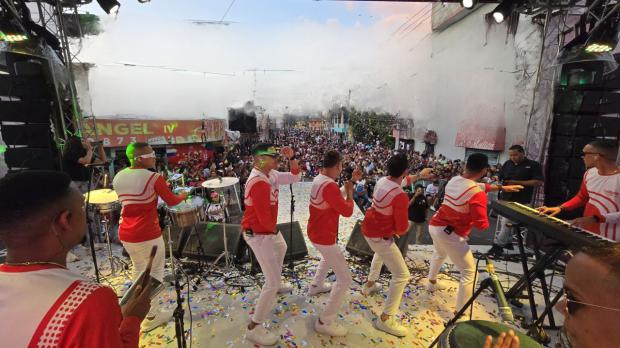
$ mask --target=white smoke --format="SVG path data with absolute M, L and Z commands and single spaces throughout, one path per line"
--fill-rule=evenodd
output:
M 341 3 L 347 10 L 372 19 L 344 25 L 336 17 L 318 23 L 306 17 L 290 18 L 285 22 L 260 25 L 239 21 L 228 26 L 196 25 L 185 19 L 218 17 L 214 14 L 193 12 L 200 0 L 188 1 L 174 0 L 175 4 L 184 8 L 188 12 L 167 16 L 163 14 L 171 2 L 157 1 L 144 5 L 128 0 L 123 2 L 119 16 L 115 19 L 102 15 L 103 34 L 83 40 L 80 61 L 95 63 L 89 78 L 94 114 L 98 116 L 121 115 L 140 115 L 159 118 L 183 118 L 226 117 L 228 107 L 239 107 L 255 96 L 256 105 L 263 106 L 268 114 L 280 115 L 286 111 L 296 113 L 317 113 L 335 104 L 378 109 L 405 114 L 418 103 L 411 95 L 411 76 L 416 70 L 416 62 L 431 53 L 422 49 L 430 31 L 430 18 L 425 14 L 430 4 L 375 4 Z M 414 30 L 393 32 L 416 12 L 421 22 Z M 257 0 L 238 0 L 225 19 L 236 22 L 235 12 Z M 267 2 L 269 11 L 278 13 L 280 2 Z M 334 6 L 329 2 L 307 1 L 313 6 Z M 86 8 L 100 15 L 95 3 Z M 121 64 L 160 66 L 164 68 L 129 66 Z M 171 72 L 170 67 L 180 68 Z

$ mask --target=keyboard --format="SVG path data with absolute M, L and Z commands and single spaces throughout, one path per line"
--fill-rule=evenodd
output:
M 563 220 L 543 214 L 534 209 L 519 203 L 500 200 L 491 202 L 491 207 L 496 213 L 522 225 L 530 230 L 537 232 L 568 246 L 582 247 L 585 246 L 594 246 L 617 242 L 573 225 Z

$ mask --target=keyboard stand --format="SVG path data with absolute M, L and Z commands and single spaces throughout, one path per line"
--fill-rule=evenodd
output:
M 544 314 L 549 316 L 550 328 L 555 329 L 556 327 L 552 312 L 548 309 L 552 304 L 550 294 L 544 274 L 545 269 L 554 264 L 564 249 L 563 245 L 556 247 L 544 255 L 539 250 L 539 245 L 535 245 L 536 262 L 530 269 L 528 266 L 524 240 L 520 230 L 524 226 L 518 223 L 513 223 L 511 227 L 511 232 L 517 236 L 521 262 L 523 270 L 523 275 L 505 294 L 507 300 L 514 300 L 518 299 L 523 291 L 527 290 L 529 305 L 532 317 L 532 324 L 537 323 L 539 319 L 533 288 L 533 284 L 537 279 L 540 281 L 546 308 Z M 544 332 L 536 332 L 538 337 L 533 337 L 540 342 L 544 343 L 546 334 Z

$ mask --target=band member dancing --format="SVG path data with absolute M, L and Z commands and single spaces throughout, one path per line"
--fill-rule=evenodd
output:
M 361 291 L 365 295 L 369 295 L 381 289 L 377 281 L 384 263 L 392 274 L 388 295 L 383 312 L 376 322 L 376 328 L 392 335 L 402 337 L 407 336 L 407 330 L 397 320 L 395 316 L 398 312 L 404 290 L 410 275 L 403 257 L 394 240 L 407 232 L 409 226 L 408 217 L 408 196 L 401 186 L 404 182 L 407 186 L 421 178 L 428 178 L 432 176 L 430 168 L 426 168 L 418 175 L 408 175 L 408 160 L 405 154 L 399 153 L 391 157 L 387 163 L 387 170 L 388 176 L 378 180 L 374 189 L 372 205 L 366 212 L 362 225 L 362 232 L 374 254 L 367 282 Z
M 51 171 L 25 171 L 0 178 L 0 238 L 7 248 L 6 262 L 0 265 L 0 315 L 5 322 L 0 327 L 0 347 L 8 347 L 133 347 L 138 348 L 140 324 L 149 310 L 149 299 L 150 285 L 143 289 L 138 289 L 133 297 L 121 308 L 118 303 L 117 296 L 111 288 L 92 282 L 66 268 L 66 257 L 69 250 L 80 243 L 86 230 L 86 219 L 83 195 L 71 183 L 70 177 L 66 173 Z
M 576 196 L 570 200 L 557 207 L 541 207 L 539 210 L 552 216 L 556 215 L 564 210 L 569 211 L 585 206 L 584 216 L 573 220 L 573 224 L 580 226 L 594 233 L 616 241 L 620 241 L 620 168 L 616 164 L 616 159 L 618 155 L 618 146 L 615 142 L 608 140 L 596 140 L 585 146 L 582 154 L 587 170 L 584 175 L 580 189 Z
M 136 142 L 127 146 L 126 155 L 131 165 L 116 174 L 112 183 L 122 205 L 121 217 L 119 229 L 119 238 L 130 257 L 134 268 L 134 281 L 146 269 L 153 245 L 157 245 L 157 251 L 152 264 L 151 276 L 163 283 L 165 259 L 165 246 L 157 212 L 158 195 L 169 206 L 177 205 L 187 197 L 185 193 L 178 195 L 172 193 L 163 177 L 159 174 L 148 169 L 154 169 L 156 161 L 156 155 L 152 148 L 146 143 Z M 157 307 L 159 301 L 153 300 L 152 309 L 142 327 L 143 331 L 149 331 L 171 319 L 171 313 L 163 313 Z
M 347 335 L 347 329 L 335 322 L 336 317 L 352 281 L 350 270 L 337 241 L 339 222 L 339 216 L 350 217 L 354 210 L 353 193 L 353 183 L 359 180 L 363 173 L 359 170 L 355 170 L 351 180 L 345 183 L 346 200 L 344 199 L 336 181 L 342 172 L 342 157 L 338 151 L 327 151 L 323 158 L 322 168 L 319 175 L 315 178 L 312 185 L 309 210 L 310 214 L 307 229 L 309 239 L 322 256 L 309 290 L 309 295 L 314 295 L 332 290 L 323 312 L 318 317 L 314 325 L 315 330 L 319 333 L 331 336 L 343 336 Z M 336 275 L 336 284 L 332 287 L 324 282 L 328 271 L 331 267 Z
M 479 153 L 473 153 L 467 160 L 464 173 L 451 179 L 446 185 L 444 200 L 438 211 L 432 218 L 429 225 L 429 231 L 435 249 L 430 263 L 427 288 L 430 292 L 444 288 L 437 281 L 437 276 L 445 259 L 449 257 L 461 274 L 460 282 L 455 309 L 460 310 L 472 294 L 472 285 L 475 272 L 475 262 L 467 241 L 472 227 L 483 230 L 489 227 L 487 212 L 487 197 L 486 192 L 496 191 L 517 192 L 524 187 L 517 185 L 505 186 L 476 183 L 481 179 L 486 176 L 489 165 L 487 156 Z
M 275 304 L 277 293 L 290 292 L 292 288 L 289 284 L 281 284 L 281 273 L 287 245 L 283 237 L 277 229 L 278 202 L 279 186 L 300 182 L 301 176 L 298 161 L 293 158 L 294 154 L 293 149 L 285 147 L 279 152 L 290 160 L 290 172 L 280 172 L 275 170 L 278 166 L 278 152 L 272 144 L 260 143 L 253 148 L 254 166 L 246 183 L 244 200 L 246 209 L 242 221 L 243 238 L 252 250 L 266 279 L 256 305 L 246 336 L 250 341 L 263 345 L 274 345 L 277 341 L 278 337 L 262 325 Z

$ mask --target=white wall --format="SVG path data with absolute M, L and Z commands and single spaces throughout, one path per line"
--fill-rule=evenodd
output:
M 492 10 L 494 5 L 486 5 L 479 8 L 463 19 L 440 32 L 432 32 L 430 39 L 422 41 L 416 48 L 417 54 L 414 59 L 417 68 L 410 78 L 412 104 L 410 113 L 416 121 L 417 135 L 428 129 L 436 130 L 438 137 L 435 153 L 442 153 L 450 158 L 464 158 L 465 149 L 454 145 L 455 137 L 462 120 L 481 119 L 485 122 L 506 126 L 505 150 L 514 143 L 522 143 L 525 135 L 525 120 L 529 112 L 541 40 L 540 29 L 527 18 L 521 18 L 518 31 L 515 37 L 507 35 L 507 25 L 493 25 L 488 29 L 483 15 Z M 417 149 L 423 149 L 422 138 L 417 138 Z

